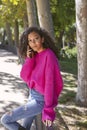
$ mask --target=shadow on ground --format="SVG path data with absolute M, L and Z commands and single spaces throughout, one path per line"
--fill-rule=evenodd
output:
M 0 91 L 1 89 L 0 95 L 3 96 L 2 98 L 1 96 L 0 103 L 0 119 L 2 115 L 7 112 L 19 106 L 20 105 L 17 101 L 16 103 L 16 99 L 15 101 L 12 101 L 12 99 L 14 95 L 17 96 L 15 95 L 20 93 L 19 92 L 23 95 L 24 98 L 25 96 L 24 101 L 25 103 L 27 96 L 28 98 L 29 91 L 28 93 L 28 89 L 25 83 L 19 78 L 11 74 L 3 72 L 0 72 Z M 9 95 L 12 94 L 11 97 L 11 101 L 8 101 L 8 99 L 7 100 L 3 100 L 4 95 L 5 96 L 7 96 L 6 98 L 8 98 L 8 95 Z M 0 123 L 0 130 L 5 130 L 5 128 L 3 128 L 3 127 Z M 18 100 L 20 100 L 19 98 Z
M 2 86 L 7 87 L 7 85 L 9 85 L 11 90 L 15 93 L 18 91 L 22 92 L 26 97 L 26 93 L 27 87 L 23 81 L 19 78 L 11 74 L 6 73 L 2 72 L 0 72 L 0 84 L 2 84 Z M 4 90 L 7 92 L 9 92 L 9 89 L 7 88 Z M 26 86 L 26 87 L 25 88 L 25 86 Z M 24 91 L 25 91 L 25 92 L 24 93 Z

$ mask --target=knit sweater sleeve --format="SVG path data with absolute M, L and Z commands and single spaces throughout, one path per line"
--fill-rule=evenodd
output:
M 32 71 L 34 67 L 34 56 L 33 58 L 29 58 L 27 57 L 24 64 L 23 65 L 20 73 L 20 77 L 27 83 L 30 78 Z
M 45 76 L 45 90 L 44 97 L 45 103 L 44 108 L 42 112 L 42 120 L 46 120 L 47 119 L 53 121 L 55 118 L 55 113 L 54 109 L 55 103 L 57 106 L 57 98 L 53 98 L 56 96 L 55 93 L 56 89 L 55 88 L 55 83 L 56 85 L 55 80 L 55 73 L 56 75 L 55 70 L 55 66 L 57 66 L 57 70 L 60 74 L 60 71 L 57 65 L 57 60 L 55 56 L 53 54 L 51 57 L 50 55 L 47 59 L 46 65 Z

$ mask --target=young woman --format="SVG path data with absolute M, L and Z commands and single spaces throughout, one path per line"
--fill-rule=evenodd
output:
M 57 55 L 55 47 L 55 44 L 53 40 L 50 36 L 47 31 L 41 28 L 33 27 L 31 27 L 24 31 L 20 39 L 20 43 L 19 50 L 21 57 L 25 59 L 25 61 L 22 67 L 20 74 L 20 76 L 28 86 L 29 88 L 29 93 L 30 91 L 28 102 L 24 105 L 12 110 L 12 112 L 4 114 L 1 119 L 2 124 L 9 130 L 30 130 L 31 125 L 35 116 L 39 114 L 40 113 L 42 113 L 42 120 L 45 124 L 47 126 L 51 126 L 55 118 L 55 111 L 54 109 L 58 103 L 58 98 L 60 93 L 61 93 L 63 85 L 62 77 L 60 71 L 58 63 Z M 24 119 L 24 122 L 22 126 L 16 121 L 21 120 L 19 119 Z

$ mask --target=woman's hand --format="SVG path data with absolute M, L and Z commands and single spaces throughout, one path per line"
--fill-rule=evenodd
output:
M 27 57 L 31 58 L 35 55 L 34 54 L 33 50 L 29 48 L 29 45 L 27 48 Z
M 46 125 L 44 126 L 50 126 L 48 127 L 52 126 L 52 121 L 50 120 L 46 120 L 42 122 Z

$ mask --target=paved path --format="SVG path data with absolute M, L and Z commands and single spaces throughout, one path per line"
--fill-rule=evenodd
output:
M 19 74 L 20 74 L 21 65 L 18 65 L 18 57 L 12 53 L 2 49 L 0 49 L 0 119 L 2 115 L 2 114 L 9 111 L 10 110 L 26 102 L 28 94 L 28 90 L 26 86 L 20 78 Z M 5 130 L 5 129 L 0 123 L 0 130 Z

